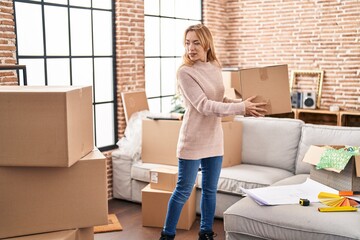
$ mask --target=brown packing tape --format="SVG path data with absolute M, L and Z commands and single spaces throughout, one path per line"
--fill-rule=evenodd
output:
M 259 71 L 260 79 L 261 81 L 265 81 L 269 80 L 268 72 L 266 68 L 260 68 Z

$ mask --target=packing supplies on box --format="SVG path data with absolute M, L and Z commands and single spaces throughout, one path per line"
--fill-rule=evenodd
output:
M 172 192 L 154 189 L 151 189 L 149 183 L 142 191 L 142 216 L 143 226 L 154 227 L 163 227 L 165 220 L 168 204 Z M 189 230 L 193 224 L 196 218 L 196 187 L 194 186 L 193 190 L 189 198 L 185 204 L 182 210 L 179 221 L 177 225 L 177 229 L 182 229 Z
M 83 87 L 65 86 L 61 87 L 49 86 L 1 86 L 0 92 L 0 133 L 0 166 L 30 166 L 53 167 L 68 167 L 72 165 L 79 159 L 87 154 L 94 148 L 93 129 L 92 92 L 91 86 Z
M 144 119 L 142 123 L 142 147 L 141 158 L 144 163 L 154 163 L 178 166 L 178 160 L 176 156 L 176 152 L 179 133 L 182 121 L 166 120 L 156 120 Z M 224 154 L 222 167 L 228 167 L 239 164 L 241 163 L 242 143 L 242 122 L 230 121 L 228 122 L 222 122 L 224 138 Z
M 66 229 L 83 228 L 99 225 L 103 225 L 108 223 L 108 207 L 106 158 L 99 150 L 95 149 L 72 166 L 67 168 L 39 167 L 0 167 L 0 211 L 1 215 L 0 222 L 0 238 L 33 234 L 52 231 L 57 231 Z
M 94 238 L 94 234 L 92 226 L 91 228 L 84 228 L 68 230 L 59 231 L 51 232 L 36 234 L 29 235 L 11 238 L 7 238 L 3 240 L 93 240 Z
M 343 146 L 321 146 L 311 145 L 302 160 L 312 165 L 310 172 L 310 178 L 325 185 L 329 186 L 340 191 L 343 190 L 360 191 L 360 155 L 351 149 L 358 149 L 357 147 Z
M 175 189 L 178 178 L 178 171 L 177 169 L 163 168 L 157 168 L 150 170 L 150 188 L 153 189 L 168 191 L 172 191 L 171 192 Z

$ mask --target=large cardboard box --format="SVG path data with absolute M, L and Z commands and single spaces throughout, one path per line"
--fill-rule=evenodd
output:
M 163 168 L 158 168 L 150 170 L 150 188 L 153 189 L 168 191 L 172 191 L 171 192 L 175 189 L 178 178 L 178 171 L 177 169 Z
M 303 158 L 303 161 L 311 164 L 312 166 L 310 170 L 310 178 L 316 181 L 340 191 L 341 190 L 345 190 L 360 191 L 360 156 L 353 156 L 342 171 L 339 171 L 335 169 L 316 169 L 316 166 L 320 160 L 323 154 L 327 148 L 331 148 L 340 149 L 346 146 L 321 146 L 311 145 Z
M 1 86 L 0 92 L 0 166 L 16 166 L 69 167 L 82 157 L 88 153 L 94 148 L 93 127 L 92 94 L 92 90 L 91 86 L 85 87 L 80 87 L 66 86 L 62 87 L 40 86 Z
M 144 119 L 142 123 L 142 150 L 141 157 L 143 162 L 148 163 L 154 163 L 172 165 L 178 166 L 178 160 L 176 153 L 178 138 L 182 121 L 164 120 L 159 120 L 157 121 L 148 119 Z M 224 137 L 224 154 L 222 167 L 228 167 L 239 164 L 241 163 L 242 143 L 242 122 L 230 121 L 228 122 L 222 122 Z
M 244 100 L 254 95 L 258 95 L 254 100 L 254 102 L 267 102 L 265 109 L 267 110 L 266 115 L 283 113 L 287 113 L 292 111 L 291 102 L 289 81 L 288 74 L 288 65 L 280 65 L 276 66 L 272 66 L 256 68 L 244 69 L 240 69 L 240 73 L 241 95 Z
M 267 102 L 265 109 L 267 110 L 266 115 L 269 115 L 283 113 L 287 113 L 292 111 L 289 81 L 288 74 L 288 65 L 276 65 L 272 66 L 254 68 L 242 69 L 230 71 L 223 71 L 222 74 L 225 88 L 234 88 L 238 99 L 239 98 L 246 99 L 252 96 L 257 95 L 253 102 Z
M 142 214 L 143 226 L 154 227 L 163 227 L 165 220 L 168 204 L 172 192 L 154 189 L 151 189 L 149 183 L 142 191 Z M 196 218 L 196 187 L 194 186 L 193 190 L 189 198 L 185 204 L 182 210 L 179 221 L 177 225 L 177 229 L 182 229 L 189 230 L 193 224 Z
M 100 225 L 108 224 L 107 174 L 106 171 L 106 158 L 101 152 L 95 149 L 72 166 L 68 168 L 36 167 L 0 167 L 0 211 L 1 215 L 0 220 L 0 238 L 2 238 L 69 229 L 80 228 L 85 228 Z
M 77 229 L 67 230 L 52 232 L 36 234 L 23 236 L 12 238 L 6 238 L 6 240 L 93 240 L 94 238 L 94 234 L 93 229 L 94 228 L 90 227 L 89 228 L 85 228 Z

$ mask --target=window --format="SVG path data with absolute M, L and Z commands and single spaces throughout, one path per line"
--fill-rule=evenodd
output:
M 182 56 L 184 51 L 183 42 L 183 34 L 186 28 L 190 25 L 201 23 L 202 17 L 202 0 L 144 0 L 145 24 L 145 69 L 146 91 L 148 99 L 149 107 L 152 112 L 169 112 L 171 109 L 171 100 L 176 92 L 176 72 L 182 61 Z
M 114 26 L 113 17 L 113 1 L 109 0 L 14 0 L 17 41 L 17 56 L 19 64 L 26 65 L 27 73 L 27 83 L 20 82 L 21 85 L 45 85 L 49 86 L 60 85 L 93 85 L 93 102 L 95 145 L 101 150 L 114 149 L 117 139 L 116 103 L 115 58 L 113 43 Z

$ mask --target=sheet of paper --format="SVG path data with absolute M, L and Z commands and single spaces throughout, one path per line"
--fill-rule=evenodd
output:
M 263 205 L 271 205 L 294 204 L 298 204 L 301 197 L 302 198 L 307 199 L 311 202 L 319 202 L 318 195 L 321 192 L 326 192 L 338 194 L 338 191 L 334 189 L 308 178 L 305 182 L 301 184 L 291 185 L 278 186 L 274 186 L 252 189 L 247 189 L 241 188 L 242 191 L 246 193 L 249 197 L 253 198 L 258 204 Z

